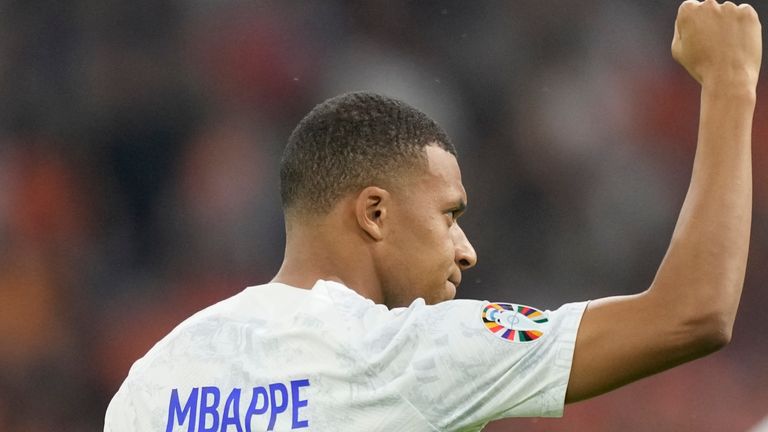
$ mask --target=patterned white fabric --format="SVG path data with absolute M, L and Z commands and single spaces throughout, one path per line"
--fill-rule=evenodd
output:
M 470 300 L 455 300 L 428 306 L 419 298 L 406 308 L 389 309 L 364 298 L 342 284 L 320 280 L 310 291 L 276 283 L 250 287 L 230 298 L 205 309 L 187 319 L 136 362 L 106 411 L 105 431 L 211 431 L 242 432 L 271 430 L 352 431 L 476 431 L 495 418 L 518 416 L 561 416 L 577 331 L 586 303 L 570 303 L 554 311 L 538 311 L 532 308 Z
M 761 421 L 746 432 L 768 432 L 768 416 Z

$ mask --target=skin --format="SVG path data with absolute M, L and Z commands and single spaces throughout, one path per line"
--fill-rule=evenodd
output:
M 761 28 L 757 15 L 750 6 L 708 1 L 685 1 L 679 9 L 672 46 L 673 57 L 702 85 L 699 132 L 691 183 L 667 252 L 650 288 L 642 294 L 602 299 L 591 302 L 582 320 L 577 339 L 566 402 L 572 402 L 591 397 L 719 349 L 730 341 L 745 274 L 750 232 L 752 195 L 751 134 L 756 88 L 762 53 Z
M 592 300 L 583 317 L 577 337 L 566 402 L 586 399 L 722 348 L 730 339 L 745 274 L 751 221 L 752 182 L 751 165 L 751 129 L 762 50 L 761 27 L 755 11 L 749 5 L 688 0 L 679 9 L 672 46 L 673 57 L 702 85 L 699 134 L 691 183 L 668 249 L 651 286 L 641 294 Z M 300 218 L 287 217 L 287 244 L 284 262 L 274 281 L 309 289 L 320 279 L 339 281 L 378 303 L 393 307 L 404 306 L 420 296 L 432 304 L 453 298 L 462 272 L 476 264 L 476 253 L 456 221 L 467 201 L 456 158 L 436 146 L 425 147 L 428 163 L 427 169 L 401 179 L 397 185 L 387 188 L 371 186 L 342 198 L 328 214 Z
M 371 186 L 341 199 L 328 214 L 287 221 L 287 237 L 285 257 L 281 268 L 273 281 L 310 289 L 318 279 L 335 280 L 355 289 L 362 295 L 390 308 L 405 306 L 421 296 L 429 305 L 452 299 L 461 281 L 461 272 L 474 266 L 477 261 L 476 253 L 457 221 L 466 206 L 467 198 L 456 158 L 441 148 L 432 145 L 424 147 L 428 167 L 397 179 L 396 183 L 387 188 Z

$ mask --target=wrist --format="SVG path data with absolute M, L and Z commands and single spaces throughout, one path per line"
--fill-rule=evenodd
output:
M 731 70 L 725 69 L 708 74 L 702 78 L 702 88 L 703 92 L 715 95 L 733 96 L 754 99 L 756 94 L 757 75 L 744 70 Z
M 702 98 L 711 99 L 726 99 L 733 102 L 738 102 L 754 106 L 756 102 L 756 86 L 748 82 L 727 80 L 718 80 L 716 81 L 706 82 L 702 84 Z

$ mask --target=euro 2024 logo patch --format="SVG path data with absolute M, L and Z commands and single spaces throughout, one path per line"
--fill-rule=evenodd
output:
M 539 338 L 543 335 L 548 323 L 547 313 L 541 311 L 537 309 L 526 306 L 507 303 L 490 303 L 485 306 L 482 311 L 482 318 L 486 327 L 497 336 L 512 342 L 519 342 L 523 343 L 533 341 Z

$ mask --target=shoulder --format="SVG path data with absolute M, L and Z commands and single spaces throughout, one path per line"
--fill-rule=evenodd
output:
M 237 294 L 200 310 L 183 321 L 155 344 L 144 356 L 134 363 L 129 373 L 129 378 L 143 369 L 167 357 L 190 360 L 219 352 L 227 352 L 227 346 L 237 342 L 231 338 L 233 332 L 240 328 L 258 329 L 265 328 L 280 322 L 280 315 L 285 313 L 285 305 L 301 305 L 308 301 L 308 291 L 277 284 L 265 284 L 247 287 Z

